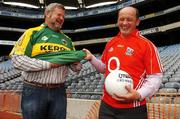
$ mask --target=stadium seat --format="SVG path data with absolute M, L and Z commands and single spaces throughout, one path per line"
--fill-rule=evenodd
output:
M 96 100 L 100 100 L 101 99 L 101 95 L 91 95 L 90 99 Z
M 91 99 L 91 95 L 85 94 L 87 95 L 80 95 L 80 99 Z
M 163 77 L 162 82 L 163 83 L 165 84 L 166 83 L 169 81 L 168 78 L 169 77 Z
M 180 87 L 180 83 L 176 82 L 169 82 L 165 83 L 165 88 L 172 88 L 179 89 Z
M 159 89 L 164 88 L 164 84 L 162 83 L 161 82 Z
M 160 97 L 152 97 L 150 100 L 151 103 L 161 103 L 172 104 L 173 102 L 172 98 L 173 99 L 172 97 L 162 96 L 158 96 Z
M 102 92 L 104 90 L 100 88 L 101 89 L 95 89 L 94 92 Z
M 86 92 L 89 93 L 94 92 L 94 89 L 86 89 Z
M 180 84 L 180 77 L 179 76 L 177 77 L 174 76 L 174 77 L 169 78 L 169 82 L 179 82 Z
M 72 96 L 70 97 L 75 98 L 80 98 L 80 95 L 78 94 L 72 94 Z
M 161 88 L 161 90 L 160 88 L 158 92 L 161 93 L 177 93 L 177 89 L 173 88 Z
M 79 89 L 76 91 L 81 93 L 86 91 L 86 89 L 81 89 L 83 88 Z

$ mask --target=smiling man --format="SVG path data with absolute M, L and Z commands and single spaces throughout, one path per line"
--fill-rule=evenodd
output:
M 124 95 L 119 93 L 117 94 L 115 93 L 112 95 L 109 94 L 106 88 L 106 84 L 104 87 L 104 91 L 100 107 L 99 114 L 99 119 L 147 119 L 146 98 L 151 96 L 158 90 L 162 80 L 162 68 L 158 54 L 157 49 L 152 42 L 142 36 L 136 28 L 140 23 L 138 10 L 133 7 L 129 6 L 120 10 L 118 14 L 118 25 L 120 32 L 106 44 L 106 46 L 103 52 L 101 60 L 99 60 L 86 49 L 83 50 L 88 54 L 85 58 L 91 62 L 91 63 L 99 72 L 104 73 L 106 77 L 112 74 L 112 70 L 121 70 L 129 74 L 133 81 L 134 88 L 127 85 L 125 87 L 128 93 Z M 112 75 L 111 80 L 115 80 Z
M 15 68 L 22 70 L 22 77 L 24 81 L 21 104 L 23 119 L 66 119 L 66 113 L 67 101 L 64 83 L 70 67 L 73 71 L 79 71 L 81 68 L 81 64 L 78 62 L 85 56 L 83 50 L 80 54 L 77 50 L 76 52 L 75 49 L 70 38 L 61 32 L 61 28 L 64 22 L 65 10 L 64 5 L 57 3 L 52 3 L 46 7 L 44 15 L 45 17 L 45 22 L 41 25 L 37 27 L 31 28 L 25 31 L 25 32 L 19 39 L 11 52 L 12 62 Z

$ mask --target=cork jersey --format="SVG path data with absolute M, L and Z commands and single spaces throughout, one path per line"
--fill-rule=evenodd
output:
M 162 69 L 158 54 L 157 49 L 153 44 L 153 43 L 148 40 L 140 35 L 138 30 L 136 30 L 129 36 L 125 39 L 121 39 L 121 33 L 118 34 L 118 35 L 108 42 L 103 53 L 102 58 L 102 62 L 105 63 L 108 68 L 106 68 L 106 74 L 105 72 L 106 77 L 110 72 L 109 69 L 114 70 L 112 69 L 117 69 L 122 70 L 126 72 L 132 77 L 134 85 L 134 89 L 140 89 L 146 77 L 146 75 L 150 75 L 156 73 L 161 73 Z M 126 103 L 122 103 L 112 98 L 107 92 L 105 86 L 104 89 L 103 101 L 104 101 L 113 107 L 118 108 L 130 108 L 135 107 L 146 104 L 146 101 L 144 100 L 140 102 L 134 101 L 135 102 Z M 118 59 L 118 63 L 117 62 L 116 60 L 111 60 L 111 62 L 108 60 L 113 58 L 111 57 Z M 117 66 L 117 64 L 120 64 L 120 65 Z

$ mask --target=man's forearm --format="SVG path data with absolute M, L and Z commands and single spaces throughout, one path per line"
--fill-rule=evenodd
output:
M 162 73 L 155 73 L 157 74 L 149 75 L 145 80 L 145 82 L 140 89 L 137 90 L 137 91 L 141 96 L 141 100 L 147 97 L 149 97 L 155 94 L 158 90 L 162 81 L 162 75 L 163 77 Z
M 97 70 L 101 73 L 105 73 L 106 66 L 102 61 L 98 59 L 94 56 L 93 56 L 91 60 L 90 61 L 90 62 L 96 69 Z
M 13 55 L 12 58 L 12 62 L 14 67 L 24 71 L 40 71 L 45 70 L 51 68 L 51 66 L 49 62 L 44 61 L 35 59 L 36 58 L 31 58 L 27 56 L 23 55 Z

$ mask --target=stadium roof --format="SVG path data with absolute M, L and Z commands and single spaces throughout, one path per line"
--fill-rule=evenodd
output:
M 123 1 L 121 0 L 2 0 L 2 2 L 12 2 L 23 3 L 28 4 L 39 7 L 43 7 L 46 6 L 51 3 L 55 2 L 60 3 L 66 6 L 77 8 L 86 8 L 86 7 L 100 3 L 109 2 L 114 2 Z

